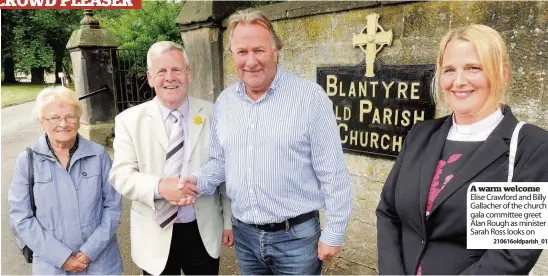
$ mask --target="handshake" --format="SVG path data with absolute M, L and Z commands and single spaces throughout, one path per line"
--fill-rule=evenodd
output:
M 162 198 L 169 202 L 171 205 L 186 206 L 194 203 L 197 196 L 199 192 L 196 186 L 196 179 L 193 175 L 188 175 L 181 178 L 165 178 L 160 181 L 158 185 L 158 192 Z

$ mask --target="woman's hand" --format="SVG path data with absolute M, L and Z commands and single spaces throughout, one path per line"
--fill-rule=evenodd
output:
M 76 255 L 76 259 L 80 262 L 87 265 L 88 264 L 91 262 L 91 259 L 84 254 L 85 253 L 80 252 Z
M 87 268 L 87 264 L 81 262 L 75 257 L 71 255 L 65 262 L 62 267 L 65 271 L 72 272 L 78 272 L 82 271 Z

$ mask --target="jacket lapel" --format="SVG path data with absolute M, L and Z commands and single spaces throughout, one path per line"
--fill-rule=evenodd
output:
M 31 148 L 35 154 L 37 159 L 47 159 L 53 162 L 57 161 L 56 160 L 48 146 L 46 140 L 45 136 L 46 136 L 44 132 L 38 139 L 37 141 Z
M 164 122 L 162 118 L 160 110 L 157 104 L 156 100 L 150 100 L 148 104 L 149 124 L 149 128 L 153 134 L 155 138 L 161 146 L 167 153 L 168 150 L 168 139 L 166 131 Z
M 421 170 L 419 180 L 419 192 L 420 212 L 423 225 L 425 224 L 425 217 L 426 207 L 430 186 L 439 160 L 442 153 L 449 130 L 452 124 L 452 117 L 448 116 L 439 129 L 431 137 L 424 155 L 425 157 L 421 166 Z
M 509 141 L 511 138 L 513 130 L 518 121 L 506 105 L 503 109 L 504 117 L 500 124 L 499 124 L 482 144 L 451 180 L 449 184 L 443 189 L 435 200 L 432 207 L 431 213 L 435 212 L 436 209 L 455 192 L 463 186 L 473 181 L 476 176 L 490 166 L 495 161 L 503 155 L 508 154 L 509 150 Z
M 93 152 L 91 143 L 89 140 L 85 139 L 79 134 L 78 135 L 78 147 L 76 151 L 73 155 L 71 159 L 71 163 L 70 166 L 71 166 L 78 160 L 87 157 L 97 155 L 97 153 Z
M 97 155 L 98 153 L 93 151 L 91 142 L 83 137 L 79 134 L 77 134 L 78 140 L 78 147 L 72 156 L 70 161 L 70 168 L 78 160 L 87 157 Z M 45 139 L 46 134 L 42 134 L 38 139 L 36 143 L 32 147 L 33 152 L 38 155 L 37 158 L 47 159 L 53 162 L 57 162 L 57 160 L 54 156 L 47 144 L 46 137 Z
M 189 142 L 187 150 L 187 155 L 189 159 L 196 145 L 204 124 L 207 117 L 200 113 L 203 108 L 193 97 L 189 97 L 190 110 L 189 127 Z

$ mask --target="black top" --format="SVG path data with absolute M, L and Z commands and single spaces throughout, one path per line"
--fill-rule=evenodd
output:
M 431 210 L 433 203 L 438 195 L 450 181 L 458 172 L 461 167 L 466 163 L 483 142 L 484 141 L 458 141 L 446 140 L 443 150 L 441 159 L 438 162 L 435 173 L 432 180 L 430 188 L 426 210 L 426 215 L 428 216 Z
M 422 264 L 422 274 L 494 274 L 498 275 L 513 274 L 526 274 L 532 269 L 542 250 L 466 250 L 467 226 L 467 213 L 466 202 L 468 185 L 473 182 L 507 182 L 509 147 L 512 133 L 518 122 L 508 107 L 503 107 L 504 118 L 486 139 L 470 155 L 447 185 L 440 191 L 432 205 L 430 216 L 426 219 L 426 208 L 432 180 L 440 159 L 446 160 L 443 155 L 448 134 L 453 122 L 449 116 L 416 124 L 405 139 L 402 149 L 384 185 L 377 210 L 378 258 L 379 274 L 415 274 L 421 260 Z M 514 182 L 548 182 L 548 131 L 526 123 L 520 131 L 515 161 Z
M 76 139 L 76 140 L 74 144 L 69 151 L 69 159 L 67 163 L 66 170 L 68 171 L 70 166 L 70 162 L 73 155 L 76 151 L 78 147 L 79 143 L 79 139 L 77 134 Z M 48 147 L 58 162 L 60 162 L 59 158 L 56 156 L 52 147 L 49 139 L 47 134 L 45 134 L 45 136 Z

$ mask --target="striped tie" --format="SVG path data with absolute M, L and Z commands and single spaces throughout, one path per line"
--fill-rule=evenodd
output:
M 184 159 L 184 150 L 183 152 L 184 138 L 183 121 L 182 114 L 176 110 L 170 113 L 170 116 L 175 117 L 175 122 L 171 128 L 168 147 L 168 152 L 166 156 L 166 160 L 163 177 L 165 178 L 178 177 L 179 178 Z M 156 221 L 162 229 L 167 230 L 172 226 L 176 219 L 178 211 L 178 206 L 171 205 L 164 198 L 159 200 L 155 200 L 156 216 Z

